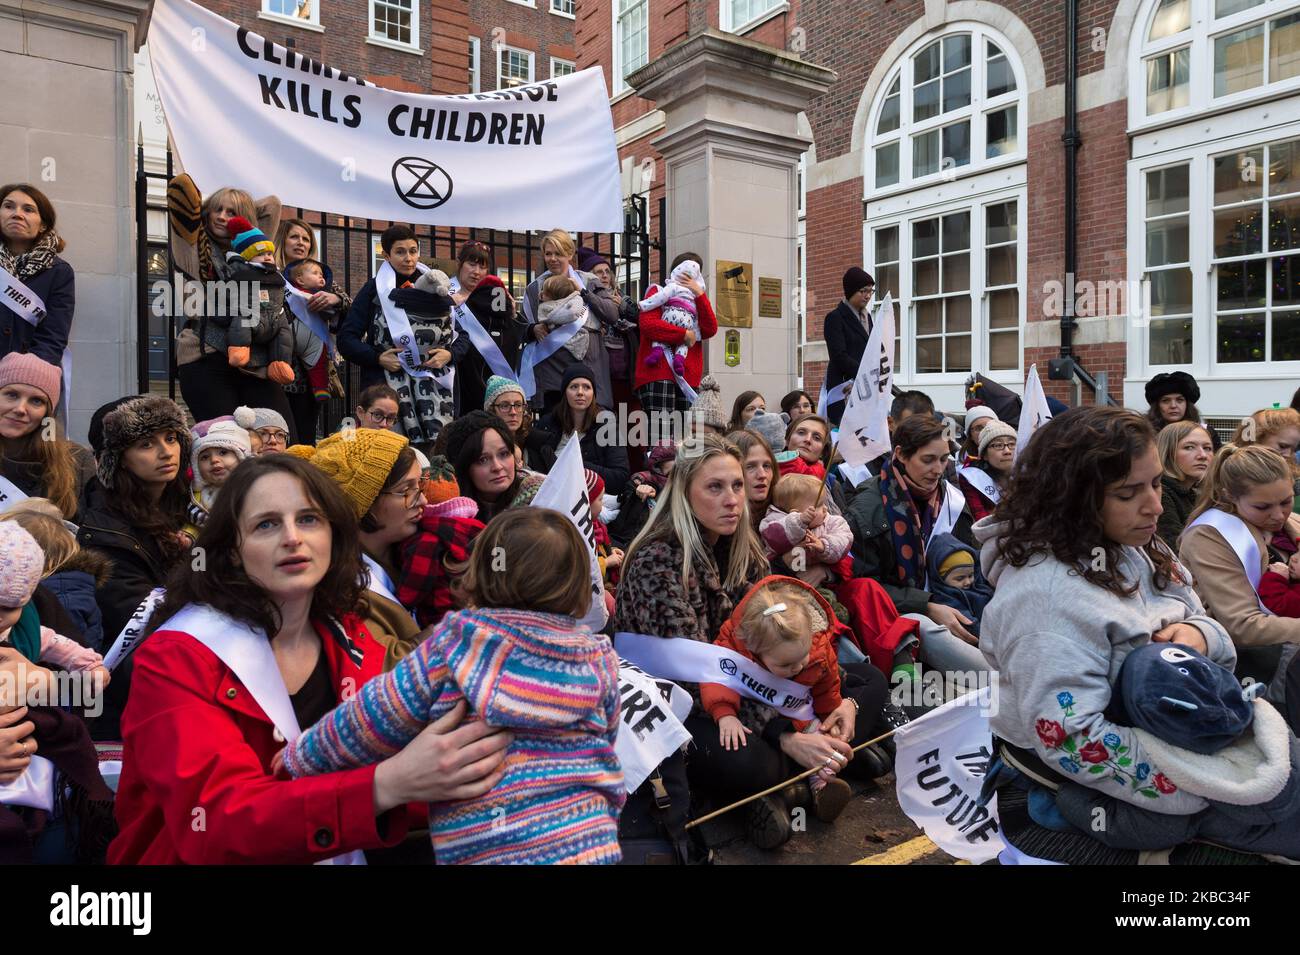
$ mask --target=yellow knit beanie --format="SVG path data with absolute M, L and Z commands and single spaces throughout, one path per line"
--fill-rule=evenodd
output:
M 338 484 L 351 503 L 358 520 L 370 510 L 397 461 L 399 454 L 408 444 L 408 438 L 384 429 L 349 429 L 324 438 L 315 446 L 293 445 L 286 452 L 309 461 Z
M 946 557 L 940 564 L 939 571 L 941 577 L 945 577 L 952 571 L 963 566 L 974 566 L 974 559 L 971 553 L 963 549 L 957 549 Z

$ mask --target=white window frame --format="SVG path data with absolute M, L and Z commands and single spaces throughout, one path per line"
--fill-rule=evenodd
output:
M 622 44 L 620 31 L 619 0 L 612 0 L 611 5 L 612 29 L 612 55 L 611 59 L 613 76 L 612 88 L 615 97 L 631 90 L 625 80 L 622 59 Z M 645 10 L 646 28 L 644 32 L 645 40 L 645 62 L 649 63 L 650 0 L 637 0 L 636 6 L 644 6 Z
M 382 2 L 389 6 L 401 6 L 392 0 L 368 0 L 368 24 L 367 43 L 383 46 L 406 52 L 414 52 L 423 53 L 419 46 L 420 36 L 420 0 L 411 0 L 411 39 L 409 43 L 394 40 L 386 35 L 377 34 L 375 27 L 375 12 L 376 4 Z
M 901 346 L 896 374 L 901 387 L 961 386 L 972 371 L 979 371 L 996 382 L 1017 386 L 1024 382 L 1024 352 L 1028 291 L 1027 277 L 1029 233 L 1027 189 L 1022 176 L 1018 184 L 989 188 L 974 194 L 963 195 L 962 190 L 946 189 L 937 201 L 913 209 L 904 201 L 895 202 L 863 223 L 864 258 L 869 272 L 875 273 L 875 231 L 895 225 L 899 230 L 899 296 L 894 306 L 909 302 L 908 312 L 896 312 L 896 331 Z M 913 303 L 912 223 L 962 211 L 971 212 L 970 266 L 971 326 L 971 370 L 916 373 L 915 307 Z M 986 207 L 1017 201 L 1017 279 L 1019 316 L 1017 329 L 1019 362 L 1017 368 L 989 370 L 987 263 L 984 253 L 986 229 Z
M 1272 127 L 1260 118 L 1267 107 L 1261 106 L 1236 117 L 1227 135 L 1206 135 L 1203 121 L 1194 125 L 1167 149 L 1146 151 L 1151 139 L 1135 139 L 1135 154 L 1128 167 L 1128 288 L 1139 288 L 1146 269 L 1145 228 L 1146 173 L 1155 169 L 1189 163 L 1189 259 L 1192 276 L 1192 363 L 1183 365 L 1159 365 L 1149 362 L 1149 337 L 1142 315 L 1130 316 L 1127 355 L 1129 380 L 1145 380 L 1161 370 L 1188 369 L 1201 383 L 1224 382 L 1216 403 L 1233 411 L 1248 411 L 1261 403 L 1260 395 L 1290 393 L 1300 372 L 1300 360 L 1218 363 L 1216 343 L 1217 319 L 1213 240 L 1213 157 L 1300 137 L 1300 119 Z
M 790 4 L 785 0 L 766 0 L 767 7 L 744 22 L 735 24 L 732 5 L 732 0 L 719 0 L 719 19 L 720 29 L 724 31 L 739 34 L 744 33 L 781 14 L 790 11 Z
M 471 64 L 469 74 L 469 93 L 481 93 L 481 38 L 470 35 L 469 40 L 469 53 Z
M 1216 98 L 1214 94 L 1213 46 L 1216 38 L 1290 14 L 1300 13 L 1300 5 L 1293 0 L 1270 0 L 1256 7 L 1216 20 L 1213 15 L 1215 0 L 1190 0 L 1192 7 L 1190 27 L 1178 34 L 1152 42 L 1146 42 L 1160 0 L 1148 0 L 1136 19 L 1129 51 L 1129 130 L 1133 132 L 1172 125 L 1209 111 L 1220 112 L 1300 90 L 1300 76 L 1269 83 Z M 1178 49 L 1190 45 L 1189 93 L 1187 106 L 1149 115 L 1146 111 L 1146 59 Z M 1267 49 L 1263 66 L 1267 69 Z
M 508 0 L 508 2 L 531 8 L 536 8 L 536 0 Z
M 1028 119 L 1028 99 L 1026 75 L 1015 46 L 1002 34 L 982 24 L 958 21 L 939 34 L 928 34 L 915 42 L 901 55 L 880 86 L 869 114 L 867 133 L 868 148 L 864 150 L 864 181 L 868 200 L 907 192 L 929 185 L 976 176 L 987 171 L 1024 163 L 1027 157 Z M 970 35 L 972 47 L 971 68 L 971 101 L 968 106 L 912 123 L 913 65 L 914 57 L 934 42 L 961 34 Z M 912 144 L 915 136 L 964 121 L 970 122 L 969 148 L 971 161 L 964 165 L 947 168 L 919 177 L 912 177 Z M 987 158 L 987 116 L 1013 105 L 1017 107 L 1016 118 L 1017 132 L 1016 149 L 994 158 Z M 991 98 L 986 96 L 986 41 L 995 44 L 1006 58 L 1016 82 L 1016 89 Z M 875 159 L 876 149 L 898 143 L 899 182 L 877 187 Z M 876 133 L 885 102 L 896 78 L 900 81 L 898 129 L 884 134 Z
M 548 9 L 551 14 L 572 20 L 576 20 L 576 0 L 569 0 L 574 7 L 574 12 L 567 12 L 556 8 L 558 2 L 562 2 L 562 0 L 549 0 Z
M 323 32 L 324 28 L 320 25 L 320 5 L 323 0 L 306 0 L 310 5 L 310 17 L 305 19 L 268 9 L 271 0 L 261 0 L 258 16 L 259 18 L 311 30 L 315 32 Z
M 520 85 L 535 82 L 535 62 L 536 54 L 532 51 L 508 46 L 503 44 L 498 50 L 496 59 L 497 77 L 497 89 L 507 89 L 503 66 L 505 59 L 510 52 L 526 55 L 528 63 L 528 77 Z
M 576 64 L 572 61 L 551 56 L 550 59 L 550 77 L 555 79 L 556 75 L 555 69 L 557 63 L 564 65 L 570 68 L 570 73 L 565 75 L 570 75 L 576 71 Z

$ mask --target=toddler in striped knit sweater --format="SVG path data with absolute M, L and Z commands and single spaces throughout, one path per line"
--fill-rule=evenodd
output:
M 512 733 L 503 779 L 491 792 L 477 799 L 429 805 L 430 829 L 438 864 L 613 863 L 620 861 L 617 818 L 627 795 L 615 748 L 619 707 L 617 658 L 608 639 L 576 622 L 589 609 L 591 586 L 588 548 L 570 521 L 556 511 L 528 507 L 509 509 L 492 520 L 478 536 L 459 588 L 469 607 L 447 615 L 426 640 L 390 672 L 373 679 L 284 750 L 284 766 L 294 778 L 371 764 L 396 754 L 426 726 L 465 700 L 474 716 Z

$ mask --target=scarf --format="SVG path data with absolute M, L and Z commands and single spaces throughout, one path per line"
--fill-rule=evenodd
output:
M 51 229 L 38 238 L 33 247 L 26 252 L 14 255 L 4 244 L 0 242 L 0 264 L 15 277 L 21 280 L 25 280 L 53 266 L 59 241 L 57 233 Z
M 38 663 L 40 656 L 40 621 L 35 602 L 30 600 L 24 607 L 19 619 L 12 627 L 6 635 L 0 635 L 0 642 L 8 641 L 10 645 L 32 663 Z
M 941 481 L 927 500 L 923 509 L 918 508 L 904 473 L 892 460 L 881 470 L 879 483 L 894 549 L 897 572 L 897 582 L 913 581 L 920 582 L 926 580 L 926 565 L 925 544 L 944 499 L 944 486 Z

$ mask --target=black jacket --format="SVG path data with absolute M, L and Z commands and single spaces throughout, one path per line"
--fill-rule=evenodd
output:
M 851 379 L 857 374 L 869 337 L 869 330 L 854 312 L 847 302 L 842 300 L 824 319 L 824 337 L 827 347 L 829 364 L 826 375 L 826 386 L 831 387 Z
M 110 559 L 113 565 L 112 574 L 97 591 L 96 598 L 102 614 L 105 650 L 112 645 L 136 609 L 153 588 L 164 585 L 168 567 L 166 559 L 158 543 L 134 528 L 108 506 L 108 492 L 97 478 L 88 484 L 79 518 L 78 543 Z M 95 740 L 121 740 L 119 722 L 129 689 L 132 661 L 129 656 L 115 671 L 105 694 L 103 714 L 92 723 L 91 732 Z
M 597 423 L 584 433 L 580 441 L 580 445 L 584 466 L 600 475 L 604 481 L 606 494 L 619 495 L 630 477 L 630 470 L 626 448 L 619 444 L 607 445 L 596 440 L 602 429 Z M 563 432 L 553 413 L 548 413 L 541 418 L 537 426 L 539 430 L 546 433 L 544 440 L 551 454 L 552 464 Z
M 60 365 L 67 345 L 75 307 L 75 275 L 72 266 L 55 255 L 52 266 L 21 281 L 41 298 L 46 310 L 46 316 L 34 327 L 12 310 L 0 304 L 0 358 L 12 352 L 31 353 L 51 364 Z

